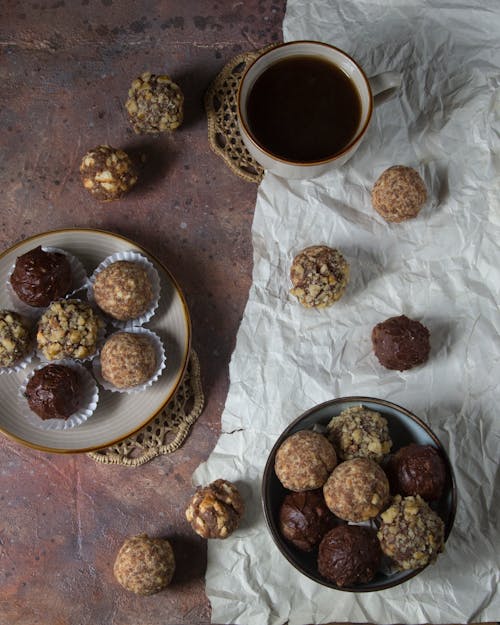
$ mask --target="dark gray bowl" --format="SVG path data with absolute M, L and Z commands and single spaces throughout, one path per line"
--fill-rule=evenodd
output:
M 366 397 L 347 397 L 332 400 L 316 406 L 305 412 L 290 424 L 279 437 L 269 455 L 263 475 L 262 490 L 262 499 L 265 518 L 274 541 L 281 552 L 296 569 L 319 584 L 338 590 L 353 592 L 370 592 L 383 590 L 399 585 L 420 573 L 425 567 L 394 573 L 379 572 L 372 581 L 368 583 L 339 587 L 321 576 L 317 569 L 317 550 L 307 553 L 300 550 L 283 538 L 279 530 L 279 510 L 284 497 L 287 492 L 276 477 L 274 465 L 276 451 L 287 437 L 298 431 L 311 428 L 317 424 L 325 427 L 332 417 L 338 415 L 344 409 L 362 404 L 366 408 L 377 411 L 387 419 L 390 433 L 393 443 L 392 452 L 411 443 L 432 445 L 438 449 L 447 466 L 448 482 L 443 495 L 439 501 L 433 502 L 431 506 L 443 520 L 445 525 L 445 542 L 451 531 L 455 517 L 457 498 L 455 481 L 453 471 L 447 455 L 439 440 L 429 427 L 409 411 L 388 401 Z M 447 557 L 445 553 L 438 557 Z

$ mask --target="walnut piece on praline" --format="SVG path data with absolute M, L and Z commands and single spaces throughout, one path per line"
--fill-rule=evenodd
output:
M 136 133 L 156 133 L 175 130 L 182 124 L 184 97 L 180 87 L 167 75 L 157 75 L 145 71 L 141 76 L 134 80 L 128 93 L 128 99 L 125 105 L 131 123 Z
M 349 266 L 343 256 L 338 250 L 322 245 L 316 245 L 304 249 L 294 257 L 290 271 L 290 277 L 293 287 L 290 291 L 305 308 L 324 308 L 330 306 L 342 297 L 346 288 L 349 278 Z
M 15 364 L 26 355 L 30 348 L 31 336 L 30 330 L 27 322 L 18 314 L 9 310 L 0 310 L 0 367 L 9 367 Z
M 378 536 L 382 550 L 386 555 L 393 559 L 400 569 L 405 570 L 422 567 L 434 561 L 444 548 L 444 524 L 442 520 L 420 496 L 411 496 L 403 498 L 397 494 L 390 507 L 381 514 L 381 524 L 378 532 Z
M 244 502 L 236 486 L 232 483 L 223 479 L 218 479 L 207 486 L 198 488 L 191 500 L 185 512 L 187 520 L 197 534 L 204 538 L 224 539 L 231 535 L 238 526 L 244 512 Z
M 362 406 L 355 406 L 343 410 L 339 415 L 332 418 L 327 427 L 327 436 L 334 446 L 338 455 L 341 460 L 348 460 L 358 457 L 364 457 L 369 458 L 379 463 L 390 451 L 392 444 L 389 434 L 387 420 L 380 413 L 368 409 Z
M 106 145 L 99 145 L 86 153 L 82 160 L 80 167 L 80 172 L 83 185 L 96 199 L 105 202 L 115 200 L 121 197 L 131 189 L 137 182 L 138 178 L 136 168 L 128 154 L 122 150 Z
M 143 534 L 126 539 L 119 551 L 114 564 L 114 575 L 118 582 L 127 590 L 139 595 L 149 595 L 159 592 L 170 584 L 175 570 L 175 557 L 170 543 L 167 539 L 155 538 L 149 538 L 146 534 Z

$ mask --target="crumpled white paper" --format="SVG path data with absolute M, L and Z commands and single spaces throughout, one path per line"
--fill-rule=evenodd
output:
M 230 367 L 230 387 L 222 420 L 223 433 L 208 461 L 194 473 L 197 485 L 222 477 L 239 483 L 249 509 L 242 527 L 226 541 L 209 541 L 206 588 L 212 607 L 212 622 L 250 625 L 322 623 L 334 621 L 393 623 L 460 623 L 500 619 L 500 475 L 500 391 L 500 181 L 500 5 L 497 0 L 376 0 L 289 0 L 284 25 L 284 40 L 311 39 L 328 42 L 349 52 L 371 76 L 389 69 L 404 74 L 401 93 L 375 110 L 373 121 L 360 149 L 346 165 L 313 181 L 286 181 L 267 173 L 259 188 L 253 228 L 254 258 L 253 282 Z M 408 408 L 431 426 L 448 451 L 456 475 L 459 497 L 456 521 L 444 554 L 422 573 L 403 585 L 378 593 L 354 594 L 326 589 L 296 572 L 275 547 L 264 521 L 260 500 L 261 473 L 276 437 L 289 422 L 317 403 L 350 394 L 385 398 Z M 303 309 L 289 294 L 289 267 L 294 254 L 310 244 L 326 244 L 340 249 L 351 264 L 351 280 L 345 296 L 333 307 L 319 311 Z M 426 365 L 404 373 L 383 370 L 372 354 L 370 336 L 373 325 L 387 317 L 404 313 L 423 322 L 431 330 L 432 356 Z M 370 189 L 381 171 L 397 163 L 418 168 L 428 187 L 430 200 L 417 218 L 402 224 L 386 224 L 370 206 Z

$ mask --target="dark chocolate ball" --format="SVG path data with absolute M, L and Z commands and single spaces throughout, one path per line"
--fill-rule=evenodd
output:
M 46 307 L 54 300 L 65 296 L 70 291 L 72 280 L 70 263 L 64 254 L 57 252 L 47 252 L 42 250 L 41 245 L 20 256 L 16 260 L 15 267 L 10 279 L 13 290 L 22 301 L 31 306 L 38 307 Z
M 283 536 L 298 548 L 304 551 L 309 551 L 318 545 L 325 533 L 335 525 L 336 521 L 335 517 L 327 507 L 321 490 L 290 493 L 286 495 L 280 509 L 279 520 L 280 530 Z
M 417 495 L 428 501 L 438 500 L 442 495 L 446 481 L 446 469 L 445 462 L 434 447 L 430 445 L 419 445 L 413 443 L 405 447 L 401 448 L 389 458 L 386 469 L 389 479 L 391 490 L 394 494 L 400 494 L 404 496 Z
M 56 418 L 66 420 L 79 408 L 81 400 L 81 390 L 80 377 L 75 369 L 60 364 L 50 364 L 36 371 L 27 384 L 25 395 L 31 410 L 37 414 L 43 420 Z
M 372 331 L 372 342 L 375 355 L 383 366 L 389 369 L 402 371 L 410 369 L 427 361 L 430 351 L 429 330 L 419 322 L 408 318 L 404 315 L 390 318 L 376 325 Z
M 376 531 L 370 528 L 356 525 L 343 525 L 334 528 L 325 535 L 320 544 L 318 558 L 318 569 L 320 574 L 340 587 L 371 581 L 380 567 L 382 553 Z

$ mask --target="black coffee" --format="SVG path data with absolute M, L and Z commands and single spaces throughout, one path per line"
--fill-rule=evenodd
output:
M 361 118 L 361 102 L 356 86 L 342 70 L 327 60 L 313 56 L 296 56 L 278 61 L 263 72 L 254 84 L 249 94 L 247 104 L 247 114 L 250 130 L 260 145 L 277 156 L 295 162 L 316 161 L 333 156 L 347 146 L 354 137 Z

